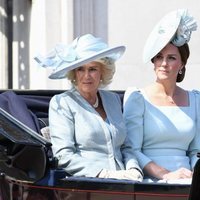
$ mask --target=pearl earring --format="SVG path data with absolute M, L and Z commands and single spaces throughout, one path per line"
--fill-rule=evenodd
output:
M 182 74 L 182 70 L 178 70 L 180 71 L 177 73 Z

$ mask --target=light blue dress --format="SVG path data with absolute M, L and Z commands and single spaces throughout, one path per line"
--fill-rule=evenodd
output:
M 170 106 L 157 106 L 152 104 L 144 93 L 139 90 L 135 90 L 132 88 L 128 88 L 125 94 L 124 101 L 124 116 L 127 128 L 129 138 L 134 148 L 137 159 L 142 169 L 150 162 L 152 161 L 170 171 L 174 171 L 182 167 L 192 170 L 198 158 L 196 155 L 200 150 L 200 104 L 200 93 L 197 91 L 188 91 L 189 97 L 189 106 L 184 107 Z
M 49 113 L 49 126 L 53 153 L 56 158 L 57 156 L 59 168 L 62 168 L 72 175 L 77 176 L 96 177 L 102 169 L 114 170 L 127 169 L 134 167 L 140 169 L 131 147 L 126 141 L 127 132 L 123 118 L 121 101 L 118 94 L 103 90 L 99 90 L 99 94 L 101 98 L 105 112 L 107 116 L 107 120 L 104 121 L 99 114 L 80 94 L 74 87 L 72 89 L 53 97 L 50 102 Z

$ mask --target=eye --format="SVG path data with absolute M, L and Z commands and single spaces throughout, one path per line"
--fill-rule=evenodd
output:
M 84 71 L 84 68 L 82 67 L 80 67 L 75 70 L 77 71 Z
M 92 72 L 93 71 L 97 71 L 97 68 L 93 67 L 92 67 L 88 70 Z
M 169 56 L 169 58 L 167 59 L 172 60 L 176 60 L 176 57 L 174 56 Z
M 159 54 L 154 57 L 155 60 L 159 60 L 163 59 L 163 56 Z

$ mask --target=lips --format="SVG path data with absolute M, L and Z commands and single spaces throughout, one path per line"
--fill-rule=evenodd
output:
M 164 73 L 168 73 L 168 71 L 164 70 L 159 70 L 159 72 Z
M 83 84 L 88 85 L 92 84 L 92 82 L 83 82 Z

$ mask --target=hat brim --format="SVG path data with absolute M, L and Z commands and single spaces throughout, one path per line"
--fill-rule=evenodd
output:
M 60 68 L 59 68 L 51 73 L 49 76 L 50 79 L 61 79 L 66 78 L 66 76 L 68 72 L 77 68 L 90 62 L 97 60 L 101 58 L 107 57 L 112 59 L 114 62 L 121 57 L 125 50 L 125 46 L 117 46 L 119 47 L 110 48 L 100 51 L 87 57 L 80 59 L 77 60 L 71 63 L 65 63 L 67 64 L 62 66 L 64 67 Z
M 181 15 L 176 11 L 174 11 L 170 13 L 162 18 L 157 24 L 152 31 L 147 39 L 146 43 L 144 47 L 143 56 L 143 62 L 146 63 L 148 62 L 160 52 L 173 38 L 177 30 L 181 20 Z M 165 26 L 165 28 L 163 31 L 159 28 L 163 26 Z

